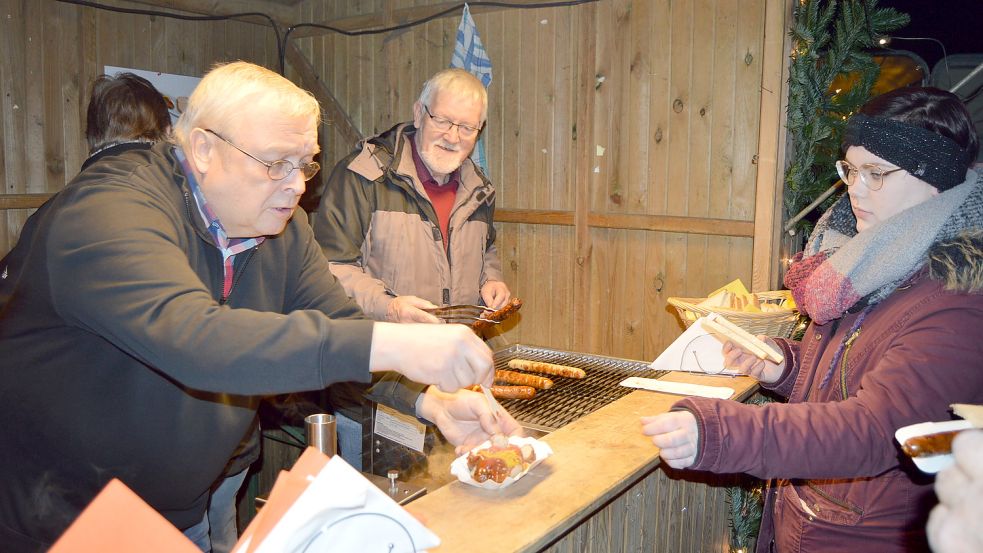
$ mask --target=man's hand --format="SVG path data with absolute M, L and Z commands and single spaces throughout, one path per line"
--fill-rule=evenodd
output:
M 728 340 L 723 344 L 724 367 L 752 377 L 762 383 L 772 384 L 778 381 L 784 372 L 786 364 L 784 360 L 779 365 L 770 361 L 761 359 Z M 771 348 L 781 353 L 781 348 L 770 338 L 763 335 L 756 336 L 763 341 Z
M 507 285 L 503 281 L 489 280 L 481 287 L 480 295 L 485 305 L 492 310 L 497 310 L 505 306 L 511 298 L 511 293 Z
M 522 431 L 521 427 L 515 419 L 499 406 L 500 414 L 498 419 L 493 415 L 483 394 L 463 389 L 449 394 L 441 391 L 431 386 L 420 397 L 417 402 L 417 415 L 435 423 L 447 440 L 457 447 L 458 455 L 489 439 L 493 434 L 521 435 Z
M 437 308 L 437 306 L 426 300 L 415 296 L 406 295 L 393 298 L 387 309 L 386 317 L 389 322 L 408 323 L 412 322 L 436 324 L 443 322 L 433 315 L 421 310 Z
M 451 392 L 476 384 L 491 385 L 493 381 L 494 369 L 492 352 L 486 344 L 466 326 L 457 324 L 400 324 L 376 322 L 373 326 L 369 365 L 370 372 L 392 370 L 398 372 L 419 383 L 439 386 L 442 391 Z
M 680 469 L 689 467 L 695 462 L 698 451 L 698 425 L 694 414 L 689 411 L 684 410 L 665 413 L 659 415 L 641 418 L 643 435 L 652 436 L 652 441 L 660 450 L 660 455 L 670 467 Z
M 936 475 L 935 490 L 940 502 L 931 512 L 926 528 L 932 551 L 939 553 L 966 553 L 983 551 L 983 527 L 980 523 L 980 513 L 983 509 L 983 431 L 963 431 L 953 440 L 952 451 L 955 463 Z

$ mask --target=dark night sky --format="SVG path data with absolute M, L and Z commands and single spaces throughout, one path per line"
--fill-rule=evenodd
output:
M 975 53 L 983 55 L 983 0 L 880 0 L 877 7 L 891 7 L 900 12 L 910 14 L 911 20 L 908 25 L 894 32 L 894 36 L 903 37 L 924 37 L 936 39 L 944 44 L 947 55 L 962 53 Z M 942 49 L 938 43 L 924 40 L 894 40 L 890 47 L 895 49 L 911 51 L 922 57 L 927 63 L 930 70 L 943 58 Z

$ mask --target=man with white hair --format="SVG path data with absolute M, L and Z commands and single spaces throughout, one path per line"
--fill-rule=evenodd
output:
M 441 321 L 423 309 L 455 304 L 482 304 L 496 310 L 508 302 L 512 293 L 504 282 L 496 246 L 493 222 L 495 189 L 469 157 L 486 122 L 488 98 L 482 82 L 462 69 L 445 69 L 430 77 L 413 107 L 413 121 L 397 124 L 388 131 L 360 142 L 353 152 L 336 164 L 325 185 L 321 201 L 312 221 L 316 237 L 330 263 L 331 270 L 368 316 L 380 321 L 437 323 Z M 356 467 L 360 467 L 361 433 L 346 412 L 338 412 L 340 454 Z M 362 395 L 345 385 L 331 388 L 333 406 L 350 412 Z
M 461 325 L 401 325 L 367 320 L 331 274 L 297 201 L 317 170 L 319 106 L 310 95 L 276 73 L 242 61 L 219 66 L 204 76 L 174 130 L 176 141 L 107 158 L 87 169 L 56 195 L 0 266 L 0 373 L 0 498 L 0 542 L 8 552 L 45 550 L 111 478 L 119 478 L 178 528 L 187 529 L 201 522 L 210 489 L 252 422 L 261 396 L 322 388 L 341 381 L 369 382 L 373 373 L 391 370 L 430 386 L 425 393 L 391 398 L 395 407 L 440 424 L 444 435 L 459 445 L 475 445 L 494 433 L 518 429 L 510 416 L 496 421 L 480 394 L 456 391 L 468 385 L 492 382 L 492 353 L 475 335 Z
M 413 107 L 414 121 L 399 124 L 379 135 L 364 140 L 335 167 L 324 188 L 320 206 L 313 220 L 315 232 L 333 271 L 348 292 L 369 316 L 378 320 L 436 323 L 438 319 L 421 309 L 442 305 L 482 303 L 495 310 L 510 300 L 510 292 L 502 277 L 501 264 L 494 242 L 494 187 L 469 157 L 485 123 L 487 112 L 487 92 L 480 81 L 462 69 L 446 69 L 429 78 Z

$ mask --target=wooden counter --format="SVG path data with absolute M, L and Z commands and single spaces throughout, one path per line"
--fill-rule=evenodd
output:
M 640 417 L 667 411 L 680 396 L 639 390 L 542 438 L 554 449 L 554 454 L 509 488 L 493 492 L 453 481 L 406 507 L 443 540 L 437 552 L 569 552 L 639 550 L 664 552 L 727 551 L 727 522 L 724 487 L 730 480 L 703 475 L 702 483 L 690 472 L 685 481 L 668 476 L 659 466 L 658 449 L 640 431 Z M 664 379 L 734 388 L 736 401 L 746 399 L 756 388 L 755 380 L 745 377 L 735 378 L 673 373 Z

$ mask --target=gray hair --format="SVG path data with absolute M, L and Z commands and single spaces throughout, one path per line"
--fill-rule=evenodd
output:
M 174 127 L 174 134 L 178 144 L 187 145 L 188 138 L 193 128 L 224 127 L 224 123 L 232 123 L 238 119 L 243 108 L 261 101 L 265 101 L 277 106 L 280 113 L 289 117 L 310 116 L 318 126 L 321 120 L 319 104 L 311 93 L 302 89 L 284 77 L 266 68 L 248 62 L 238 61 L 225 64 L 219 64 L 206 74 L 190 96 L 187 107 L 181 115 Z
M 474 100 L 480 102 L 482 107 L 480 123 L 485 123 L 487 115 L 488 97 L 484 85 L 472 74 L 462 69 L 456 68 L 451 68 L 440 71 L 427 80 L 417 101 L 430 108 L 431 102 L 438 92 L 449 92 L 459 96 L 469 97 Z

